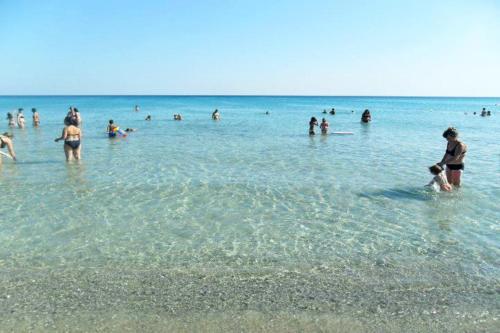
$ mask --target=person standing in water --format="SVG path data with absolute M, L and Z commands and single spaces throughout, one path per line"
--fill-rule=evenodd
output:
M 19 128 L 24 128 L 25 124 L 25 118 L 23 113 L 23 109 L 21 107 L 19 110 L 18 108 L 17 119 L 17 123 Z
M 309 135 L 315 135 L 314 127 L 317 126 L 318 126 L 318 122 L 316 118 L 315 117 L 311 117 L 311 119 L 309 123 Z
M 220 120 L 220 114 L 218 110 L 219 109 L 215 109 L 215 110 L 212 114 L 212 119 L 215 120 Z
M 16 155 L 14 149 L 12 140 L 13 136 L 13 135 L 6 132 L 1 135 L 0 136 L 0 148 L 8 147 L 7 148 L 10 156 L 15 162 L 16 160 Z M 0 166 L 2 163 L 2 159 L 0 156 Z
M 137 105 L 135 105 L 135 112 L 139 112 L 140 110 L 139 106 Z
M 16 127 L 16 121 L 13 114 L 10 112 L 7 113 L 8 125 L 11 129 L 12 128 Z
M 40 119 L 39 114 L 36 109 L 37 108 L 32 108 L 32 113 L 33 125 L 34 127 L 38 127 L 40 124 Z
M 371 115 L 369 110 L 367 108 L 363 113 L 361 118 L 361 122 L 366 123 L 370 122 L 371 120 Z
M 55 139 L 55 143 L 61 140 L 64 140 L 64 150 L 66 158 L 66 161 L 70 161 L 73 158 L 77 160 L 81 160 L 81 145 L 82 133 L 81 129 L 77 127 L 76 119 L 70 117 L 66 117 L 65 122 L 65 126 L 62 132 L 61 137 Z
M 464 169 L 464 163 L 465 155 L 467 151 L 467 147 L 465 144 L 458 140 L 458 132 L 454 127 L 450 127 L 445 130 L 442 136 L 448 141 L 446 151 L 441 161 L 436 164 L 442 167 L 446 164 L 446 175 L 449 183 L 454 186 L 460 186 L 461 182 L 461 176 Z
M 324 135 L 328 134 L 329 123 L 327 122 L 325 118 L 322 118 L 322 121 L 320 125 L 321 133 Z

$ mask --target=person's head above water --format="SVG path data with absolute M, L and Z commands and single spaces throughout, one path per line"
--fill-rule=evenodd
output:
M 37 111 L 36 108 L 32 108 L 31 110 L 33 113 Z
M 317 122 L 317 119 L 315 117 L 311 117 L 310 123 Z
M 115 123 L 114 122 L 111 118 L 111 120 L 109 120 L 109 124 L 111 125 Z
M 78 126 L 78 122 L 75 118 L 71 117 L 70 117 L 68 121 L 68 125 L 77 126 Z
M 437 175 L 440 174 L 443 170 L 444 169 L 440 166 L 436 164 L 437 165 L 434 165 L 430 167 L 429 166 L 429 170 L 433 175 Z
M 450 127 L 444 131 L 442 135 L 445 139 L 452 140 L 456 140 L 459 134 L 456 128 L 452 127 Z

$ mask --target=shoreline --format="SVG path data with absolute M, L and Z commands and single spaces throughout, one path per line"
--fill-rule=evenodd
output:
M 169 329 L 175 331 L 209 330 L 215 332 L 218 326 L 224 331 L 242 330 L 247 331 L 263 330 L 284 331 L 325 330 L 336 332 L 365 331 L 408 331 L 421 332 L 491 331 L 498 322 L 500 311 L 498 280 L 467 279 L 462 281 L 460 276 L 454 275 L 429 284 L 385 279 L 378 283 L 377 274 L 382 274 L 383 268 L 374 270 L 373 281 L 366 281 L 336 269 L 319 266 L 300 271 L 265 269 L 258 272 L 231 269 L 225 270 L 160 269 L 132 270 L 101 268 L 78 269 L 0 270 L 0 320 L 6 330 L 58 331 L 62 330 L 85 331 L 90 329 L 108 331 Z

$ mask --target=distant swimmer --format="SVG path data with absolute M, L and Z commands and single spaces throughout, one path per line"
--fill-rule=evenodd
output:
M 183 119 L 181 114 L 174 114 L 174 120 L 181 121 Z
M 146 115 L 148 116 L 144 119 L 147 121 L 151 121 L 151 115 Z
M 15 161 L 16 161 L 16 156 L 13 145 L 12 138 L 13 140 L 13 135 L 9 133 L 6 132 L 1 135 L 0 136 L 0 148 L 4 148 L 7 147 L 9 154 L 11 158 Z M 2 163 L 2 159 L 0 156 L 0 166 Z
M 366 123 L 370 122 L 371 120 L 371 115 L 369 110 L 367 108 L 363 113 L 361 118 L 361 122 Z
M 327 112 L 325 108 L 322 113 L 325 114 L 327 114 Z
M 8 126 L 12 128 L 16 127 L 16 121 L 13 114 L 10 112 L 8 112 L 7 115 L 8 122 Z
M 215 109 L 215 110 L 212 114 L 212 119 L 215 120 L 220 120 L 220 114 L 218 110 L 219 109 Z
M 332 108 L 330 112 L 329 111 L 330 115 L 335 115 L 336 114 L 335 109 L 336 108 Z
M 38 111 L 37 112 L 36 108 L 32 108 L 32 113 L 33 125 L 34 127 L 38 127 L 40 124 L 40 117 Z
M 70 117 L 66 117 L 65 122 L 65 126 L 62 132 L 61 137 L 55 139 L 55 143 L 61 140 L 64 140 L 64 144 L 63 146 L 66 158 L 66 161 L 70 161 L 73 158 L 80 161 L 81 155 L 81 146 L 82 132 L 80 128 L 78 128 L 76 119 Z
M 270 115 L 270 112 L 268 111 L 265 112 L 266 115 Z
M 133 132 L 137 131 L 137 129 L 131 128 L 127 128 L 126 127 L 125 132 Z
M 137 105 L 135 105 L 135 112 L 139 112 L 140 111 L 140 107 Z
M 321 133 L 324 135 L 328 134 L 329 123 L 327 122 L 325 118 L 322 118 L 322 121 L 320 125 Z
M 24 128 L 25 124 L 25 118 L 23 113 L 23 109 L 21 108 L 19 108 L 17 114 L 17 123 L 19 128 Z
M 318 126 L 318 122 L 316 118 L 315 117 L 311 117 L 309 124 L 309 135 L 315 135 L 315 126 Z
M 429 171 L 435 176 L 427 186 L 433 186 L 434 184 L 438 184 L 440 188 L 441 191 L 451 192 L 452 191 L 452 187 L 449 183 L 447 179 L 446 175 L 442 167 L 436 164 L 430 167 L 429 166 Z
M 491 111 L 487 111 L 487 116 L 491 116 Z
M 455 128 L 451 127 L 445 130 L 442 136 L 447 140 L 447 144 L 446 151 L 441 161 L 436 164 L 442 167 L 446 164 L 446 175 L 449 183 L 455 186 L 460 186 L 461 182 L 461 176 L 464 169 L 464 161 L 467 150 L 467 145 L 458 140 L 459 133 Z
M 483 108 L 481 112 L 481 116 L 483 116 L 483 117 L 487 115 L 487 113 L 486 108 Z

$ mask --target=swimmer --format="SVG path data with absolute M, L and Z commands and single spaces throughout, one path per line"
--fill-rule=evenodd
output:
M 270 112 L 268 111 L 265 112 L 266 115 L 270 115 Z
M 218 110 L 219 109 L 215 109 L 215 110 L 212 114 L 212 119 L 215 120 L 220 120 L 220 114 Z
M 146 115 L 148 116 L 144 119 L 147 121 L 151 121 L 151 115 Z
M 430 183 L 426 185 L 429 186 L 433 186 L 436 182 L 440 187 L 440 191 L 450 192 L 452 191 L 452 187 L 449 183 L 447 179 L 446 175 L 442 167 L 436 164 L 436 165 L 429 167 L 429 171 L 434 175 L 434 177 Z
M 315 135 L 314 127 L 317 126 L 318 126 L 318 122 L 316 118 L 315 117 L 311 117 L 309 124 L 309 135 Z
M 487 111 L 487 116 L 491 116 L 491 111 Z
M 135 110 L 134 108 L 135 112 L 139 112 L 140 110 L 139 106 L 137 105 L 135 105 Z
M 1 135 L 0 136 L 0 148 L 2 148 L 7 147 L 9 154 L 12 158 L 15 162 L 16 160 L 16 156 L 13 145 L 12 138 L 13 140 L 13 135 L 9 133 L 6 132 Z M 0 166 L 2 163 L 2 159 L 0 156 Z
M 21 108 L 19 108 L 17 114 L 17 123 L 19 128 L 24 128 L 25 124 L 25 118 L 23 113 L 23 109 Z
M 65 122 L 65 126 L 62 132 L 61 137 L 55 139 L 54 141 L 57 142 L 64 139 L 64 144 L 63 146 L 66 158 L 66 161 L 70 161 L 73 158 L 80 161 L 81 155 L 81 142 L 82 134 L 81 129 L 77 127 L 77 123 L 76 119 L 70 117 L 66 117 Z
M 336 108 L 332 108 L 330 112 L 330 115 L 335 115 L 336 114 L 335 109 Z
M 183 119 L 181 114 L 174 114 L 174 120 L 181 121 Z
M 7 115 L 8 122 L 8 126 L 12 128 L 16 127 L 16 122 L 12 113 L 10 112 L 8 112 Z
M 487 115 L 487 113 L 486 108 L 483 108 L 481 112 L 481 116 L 483 116 L 483 117 Z
M 324 109 L 322 113 L 325 114 L 327 114 L 327 111 Z
M 328 134 L 329 123 L 327 122 L 325 118 L 322 118 L 322 121 L 320 125 L 321 133 L 324 135 Z
M 371 115 L 369 110 L 367 108 L 363 113 L 361 118 L 361 122 L 366 123 L 370 122 L 371 120 Z
M 34 127 L 38 127 L 40 124 L 40 119 L 39 114 L 36 109 L 37 108 L 32 108 L 32 113 L 33 125 Z
M 126 127 L 125 132 L 133 132 L 137 131 L 137 129 L 131 128 L 127 128 Z

